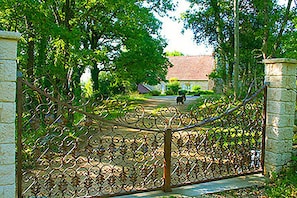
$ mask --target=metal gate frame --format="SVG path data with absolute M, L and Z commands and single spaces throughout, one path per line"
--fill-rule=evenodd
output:
M 18 197 L 24 196 L 24 178 L 27 173 L 24 167 L 25 160 L 23 156 L 25 146 L 22 138 L 24 130 L 23 119 L 24 99 L 23 86 L 27 86 L 36 93 L 46 98 L 51 105 L 58 104 L 70 111 L 85 115 L 84 126 L 78 125 L 78 129 L 85 129 L 96 132 L 88 135 L 93 136 L 99 132 L 104 134 L 104 130 L 111 130 L 110 134 L 116 132 L 122 133 L 121 129 L 126 133 L 141 134 L 129 140 L 125 137 L 113 136 L 106 135 L 106 140 L 99 137 L 98 142 L 85 142 L 85 152 L 90 155 L 97 151 L 94 162 L 95 172 L 86 171 L 84 181 L 77 175 L 82 168 L 77 166 L 77 171 L 70 170 L 74 172 L 71 177 L 64 172 L 51 175 L 56 169 L 50 170 L 51 164 L 57 162 L 49 155 L 61 149 L 60 158 L 62 166 L 66 165 L 63 159 L 74 160 L 78 165 L 80 156 L 76 154 L 76 150 L 79 146 L 79 137 L 61 143 L 60 147 L 56 148 L 45 147 L 41 149 L 36 149 L 37 154 L 32 153 L 31 160 L 37 155 L 40 164 L 30 164 L 25 166 L 49 169 L 47 178 L 44 174 L 34 176 L 35 172 L 32 169 L 26 180 L 30 179 L 34 180 L 25 188 L 32 191 L 30 195 L 39 196 L 44 196 L 42 190 L 47 190 L 51 193 L 66 193 L 66 186 L 74 185 L 88 188 L 83 196 L 99 197 L 104 196 L 114 196 L 161 189 L 167 193 L 174 187 L 210 181 L 258 172 L 262 172 L 264 153 L 265 122 L 266 106 L 261 100 L 257 107 L 247 106 L 264 91 L 264 102 L 266 95 L 266 84 L 239 104 L 227 104 L 223 104 L 220 110 L 207 107 L 201 111 L 196 109 L 186 113 L 182 113 L 173 107 L 164 108 L 157 112 L 147 114 L 142 107 L 136 107 L 134 112 L 126 111 L 115 120 L 107 120 L 104 115 L 92 112 L 85 112 L 81 106 L 73 106 L 67 102 L 63 102 L 46 92 L 21 78 L 18 78 L 17 109 L 18 121 L 17 130 L 18 134 L 17 145 L 17 180 Z M 226 138 L 234 138 L 232 132 L 224 129 L 229 136 L 217 139 L 216 133 L 226 133 L 217 129 L 213 131 L 208 126 L 215 124 L 218 128 L 234 121 L 228 120 L 228 116 L 235 119 L 236 115 L 231 114 L 237 112 L 243 120 L 250 115 L 244 115 L 246 108 L 252 108 L 250 116 L 260 116 L 260 120 L 249 127 L 256 131 L 244 133 L 248 128 L 241 129 L 233 128 L 241 132 L 242 146 L 244 146 L 244 142 L 256 142 L 256 144 L 248 143 L 250 147 L 246 147 L 243 153 L 230 152 L 221 159 L 222 150 L 214 155 L 209 149 L 211 143 L 217 144 L 219 148 L 211 147 L 216 150 L 220 148 L 231 148 L 237 143 L 235 138 L 235 143 L 229 144 Z M 121 158 L 128 164 L 129 160 L 124 159 L 130 157 L 134 163 L 139 164 L 139 170 L 135 170 L 135 164 L 128 168 L 116 164 L 109 167 L 108 171 L 117 173 L 106 176 L 101 173 L 104 165 L 101 161 L 100 155 L 104 156 L 108 150 L 110 158 Z M 40 120 L 46 129 L 50 130 L 54 127 L 65 127 L 57 129 L 68 133 L 66 125 L 63 121 L 64 115 L 46 118 L 44 114 Z M 117 185 L 114 181 L 123 182 L 120 190 L 100 194 L 100 189 L 103 188 L 103 184 L 96 187 L 99 191 L 92 195 L 90 190 L 94 181 L 100 181 L 112 188 Z M 234 163 L 238 167 L 231 171 L 217 170 L 218 165 L 230 165 Z M 151 164 L 139 160 L 136 156 L 146 158 L 153 157 L 158 161 Z M 38 181 L 43 179 L 47 182 L 48 189 L 43 189 Z M 33 120 L 31 116 L 25 124 L 32 131 Z M 36 148 L 41 144 L 39 139 L 32 145 Z M 68 138 L 61 133 L 61 137 L 53 136 L 53 139 Z M 238 163 L 234 161 L 236 157 L 244 158 Z M 63 184 L 52 184 L 54 178 Z M 68 151 L 64 143 L 74 147 Z M 202 167 L 202 172 L 199 179 L 197 175 Z M 52 138 L 48 133 L 42 138 Z M 207 136 L 200 136 L 205 129 Z M 62 156 L 62 152 L 68 152 L 68 156 Z M 185 179 L 176 181 L 180 176 Z M 82 160 L 94 160 L 86 157 Z M 71 186 L 78 195 L 78 190 Z M 59 192 L 52 192 L 55 187 Z M 56 140 L 49 139 L 50 144 Z M 216 171 L 223 174 L 214 175 Z M 181 156 L 185 154 L 192 156 L 190 157 Z M 142 188 L 138 186 L 137 179 L 142 181 L 138 183 Z M 194 163 L 188 159 L 193 157 Z M 36 117 L 37 110 L 32 115 Z M 208 177 L 208 171 L 213 173 Z M 89 137 L 82 133 L 89 141 Z M 186 162 L 179 160 L 184 158 Z M 140 136 L 144 139 L 139 141 Z M 177 161 L 175 156 L 180 157 Z M 182 154 L 178 153 L 180 149 Z M 197 151 L 193 153 L 193 149 Z

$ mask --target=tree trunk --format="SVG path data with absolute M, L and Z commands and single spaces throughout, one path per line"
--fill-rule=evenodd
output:
M 96 92 L 99 90 L 99 73 L 100 71 L 98 67 L 97 66 L 97 62 L 95 59 L 93 62 L 93 67 L 89 69 L 91 69 L 91 76 L 93 83 L 93 91 Z M 97 48 L 98 42 L 99 37 L 98 36 L 95 32 L 96 31 L 92 30 L 92 35 L 90 41 L 91 41 L 90 45 L 91 43 L 91 49 L 94 50 Z
M 211 5 L 214 9 L 215 19 L 216 29 L 216 33 L 218 37 L 218 47 L 219 45 L 218 51 L 219 57 L 218 57 L 220 65 L 222 69 L 222 79 L 224 83 L 225 87 L 229 82 L 227 72 L 227 63 L 226 54 L 222 46 L 224 41 L 223 28 L 223 22 L 220 16 L 220 11 L 219 2 L 215 0 L 216 1 L 211 1 Z
M 32 22 L 28 21 L 27 17 L 26 19 L 26 24 L 28 32 L 28 41 L 27 56 L 28 54 L 27 63 L 27 74 L 30 78 L 33 77 L 34 71 L 34 60 L 35 62 L 34 51 L 35 45 L 33 32 L 33 27 Z
M 233 79 L 234 93 L 235 99 L 238 97 L 239 93 L 238 79 L 239 75 L 239 0 L 234 0 L 234 23 L 235 21 L 234 28 L 234 68 Z
M 264 15 L 264 34 L 262 46 L 262 53 L 263 59 L 266 59 L 267 58 L 268 48 L 268 39 L 269 35 L 268 18 L 268 3 L 267 1 L 269 0 L 263 0 L 264 10 L 263 9 Z
M 99 90 L 99 71 L 100 73 L 98 66 L 97 68 L 97 64 L 96 60 L 93 64 L 93 68 L 91 70 L 91 76 L 93 83 L 93 91 L 95 92 Z
M 275 56 L 280 45 L 282 36 L 285 29 L 285 27 L 289 18 L 290 9 L 292 2 L 292 0 L 288 0 L 287 8 L 286 9 L 285 16 L 283 17 L 283 21 L 282 21 L 280 30 L 277 36 L 276 40 L 274 44 L 273 51 L 271 53 L 270 57 L 275 57 Z
M 42 35 L 40 40 L 38 52 L 37 65 L 38 67 L 43 68 L 45 67 L 46 61 L 47 56 L 46 56 L 48 41 L 49 37 L 46 35 Z

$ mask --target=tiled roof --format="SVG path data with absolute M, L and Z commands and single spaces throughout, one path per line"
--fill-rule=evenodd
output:
M 166 77 L 167 81 L 171 78 L 176 78 L 179 80 L 208 80 L 208 76 L 213 70 L 215 66 L 214 59 L 215 58 L 211 55 L 202 55 L 198 56 L 175 56 L 169 57 L 169 61 L 173 64 L 173 67 L 168 68 L 168 73 Z
M 149 93 L 151 90 L 149 88 L 142 84 L 138 84 L 138 92 L 141 93 Z

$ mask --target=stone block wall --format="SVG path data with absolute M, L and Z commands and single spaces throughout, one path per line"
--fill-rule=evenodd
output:
M 16 193 L 15 194 L 16 185 L 15 170 L 16 166 L 15 161 L 15 153 L 16 149 L 15 138 L 15 128 L 16 106 L 16 76 L 17 66 L 16 62 L 17 52 L 17 41 L 20 37 L 19 33 L 12 32 L 8 32 L 0 31 L 0 198 L 14 198 Z
M 270 83 L 267 89 L 267 101 L 266 124 L 265 149 L 264 170 L 264 175 L 270 176 L 272 172 L 280 172 L 283 167 L 291 160 L 293 144 L 293 129 L 295 116 L 296 94 L 296 76 L 297 60 L 289 59 L 268 59 L 264 60 L 265 66 L 265 81 Z

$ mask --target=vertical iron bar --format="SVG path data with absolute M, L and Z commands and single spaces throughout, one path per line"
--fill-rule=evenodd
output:
M 165 132 L 164 137 L 164 167 L 163 176 L 164 182 L 163 191 L 166 192 L 170 192 L 172 191 L 171 186 L 171 147 L 172 135 L 172 131 L 171 129 L 167 129 Z
M 19 198 L 23 197 L 22 196 L 22 117 L 23 111 L 22 107 L 23 103 L 22 82 L 22 77 L 21 73 L 18 73 L 17 82 L 17 194 Z
M 266 128 L 266 120 L 267 112 L 266 114 L 267 108 L 267 86 L 269 85 L 265 86 L 264 91 L 264 101 L 263 116 L 262 133 L 262 140 L 261 157 L 261 163 L 262 169 L 264 172 L 264 165 L 265 149 L 265 144 Z

